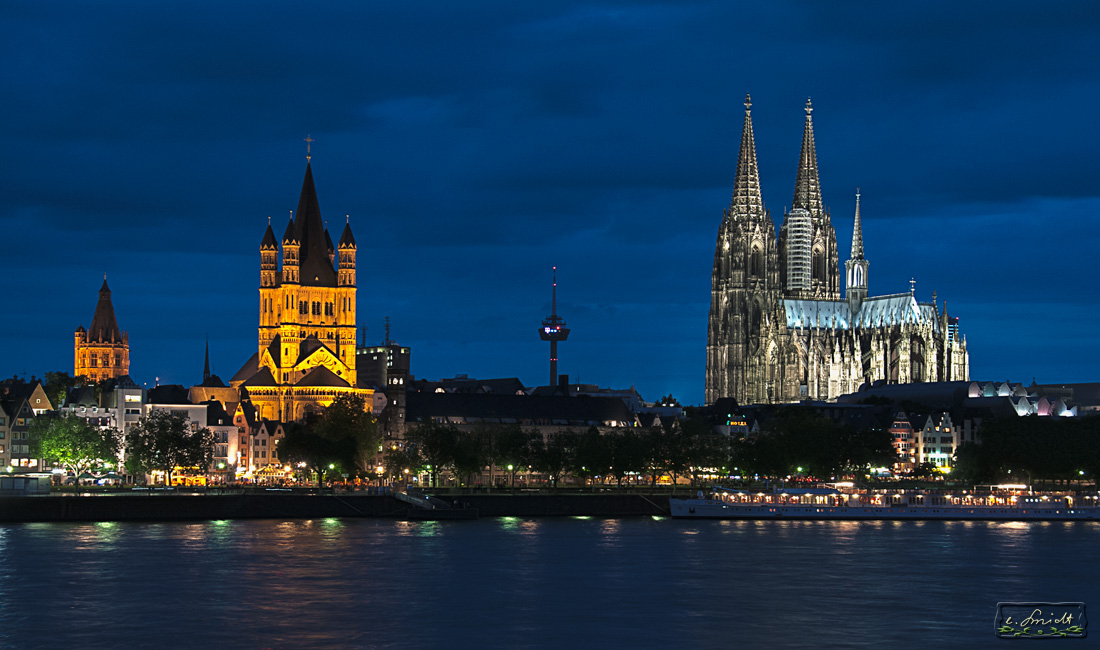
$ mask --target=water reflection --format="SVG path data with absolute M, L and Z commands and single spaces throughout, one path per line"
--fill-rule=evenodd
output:
M 403 522 L 371 520 L 259 521 L 138 524 L 59 524 L 0 526 L 0 647 L 22 647 L 48 630 L 50 647 L 186 647 L 200 636 L 220 647 L 584 647 L 727 647 L 734 637 L 744 647 L 782 647 L 812 644 L 822 647 L 908 647 L 916 637 L 925 645 L 986 646 L 996 601 L 1035 598 L 1100 601 L 1100 569 L 1080 557 L 1099 527 L 1095 524 L 1035 525 L 1022 522 L 828 522 L 524 519 L 514 518 L 465 522 Z M 201 621 L 201 628 L 173 634 L 182 621 Z

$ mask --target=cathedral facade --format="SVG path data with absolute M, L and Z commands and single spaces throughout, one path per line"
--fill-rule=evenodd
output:
M 280 242 L 269 224 L 260 244 L 259 326 L 257 351 L 230 381 L 232 387 L 242 389 L 242 400 L 246 391 L 259 417 L 284 422 L 300 419 L 308 410 L 327 406 L 341 394 L 360 394 L 370 405 L 373 390 L 357 388 L 356 355 L 356 243 L 348 221 L 335 247 L 320 213 L 311 167 L 308 161 L 296 214 L 291 219 Z
M 741 404 L 828 400 L 856 391 L 865 383 L 881 380 L 893 383 L 969 380 L 969 362 L 965 338 L 959 335 L 958 322 L 938 306 L 934 292 L 932 302 L 918 302 L 913 291 L 870 298 L 868 291 L 868 261 L 864 258 L 858 191 L 856 197 L 851 254 L 844 266 L 845 296 L 840 295 L 841 273 L 835 231 L 822 199 L 812 124 L 812 106 L 807 100 L 802 146 L 791 210 L 786 212 L 778 232 L 762 200 L 751 117 L 751 101 L 746 97 L 744 123 L 732 198 L 719 229 L 714 260 L 708 330 L 705 393 L 706 404 L 731 396 Z
M 111 298 L 111 293 L 105 277 L 99 293 L 99 299 L 89 328 L 85 330 L 83 326 L 78 326 L 74 335 L 74 377 L 82 376 L 94 382 L 129 375 L 129 355 L 128 334 L 119 329 Z

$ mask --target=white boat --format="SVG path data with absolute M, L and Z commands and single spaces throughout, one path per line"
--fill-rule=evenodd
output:
M 846 491 L 835 488 L 792 488 L 759 492 L 713 487 L 706 496 L 700 491 L 694 499 L 670 499 L 671 517 L 686 519 L 913 520 L 1100 520 L 1100 502 L 1096 496 L 1079 496 L 1056 493 L 1036 493 L 1020 491 L 995 491 L 985 494 L 969 492 L 955 493 L 935 493 L 908 490 Z

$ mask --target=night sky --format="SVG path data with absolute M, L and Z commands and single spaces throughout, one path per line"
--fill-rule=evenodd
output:
M 0 194 L 0 268 L 5 288 L 0 320 L 0 376 L 73 369 L 73 330 L 90 322 L 105 272 L 120 325 L 130 336 L 131 374 L 138 383 L 199 383 L 207 334 L 213 371 L 227 381 L 256 348 L 260 243 L 269 216 L 279 237 L 299 199 L 308 133 L 321 211 L 336 239 L 348 214 L 358 243 L 359 320 L 372 344 L 382 340 L 388 315 L 394 340 L 412 347 L 414 376 L 518 377 L 530 386 L 548 381 L 548 349 L 536 330 L 550 310 L 551 266 L 559 266 L 558 310 L 574 331 L 560 349 L 560 372 L 586 383 L 637 388 L 648 401 L 672 392 L 684 404 L 702 404 L 710 281 L 716 233 L 732 187 L 746 92 L 751 94 L 764 201 L 777 225 L 793 194 L 806 99 L 811 97 L 821 181 L 844 263 L 850 248 L 855 190 L 859 186 L 871 295 L 907 291 L 914 277 L 918 300 L 944 299 L 968 338 L 972 379 L 1052 382 L 1097 380 L 1099 310 L 1094 282 L 1100 219 L 1097 112 L 1100 101 L 1100 14 L 1091 3 L 676 2 L 672 3 L 387 2 L 49 3 L 7 0 L 0 5 L 0 116 L 5 127 Z

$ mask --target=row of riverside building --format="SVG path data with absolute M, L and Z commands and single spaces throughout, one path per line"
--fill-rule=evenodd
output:
M 847 265 L 847 297 L 841 300 L 836 237 L 821 192 L 808 102 L 794 206 L 778 237 L 761 198 L 748 100 L 732 203 L 725 212 L 716 250 L 707 351 L 706 408 L 717 431 L 732 435 L 763 435 L 768 431 L 768 408 L 752 403 L 797 403 L 846 422 L 891 429 L 904 466 L 930 462 L 946 466 L 960 443 L 975 438 L 984 419 L 1031 414 L 1061 416 L 1093 409 L 1095 384 L 1063 387 L 970 383 L 968 352 L 956 321 L 935 303 L 918 303 L 914 293 L 869 296 L 857 194 L 851 259 Z M 193 426 L 214 430 L 218 443 L 208 478 L 227 481 L 278 474 L 277 444 L 287 424 L 348 394 L 360 396 L 381 423 L 386 440 L 401 440 L 409 428 L 427 422 L 452 424 L 461 429 L 488 422 L 515 423 L 552 435 L 562 429 L 669 426 L 684 416 L 674 399 L 646 403 L 634 389 L 617 390 L 574 384 L 553 372 L 549 386 L 528 388 L 517 379 L 416 380 L 410 372 L 410 350 L 387 337 L 377 346 L 357 339 L 357 246 L 349 218 L 335 245 L 322 217 L 309 156 L 297 205 L 280 239 L 269 221 L 258 245 L 258 334 L 254 351 L 227 383 L 210 372 L 209 348 L 200 385 L 141 387 L 130 378 L 130 336 L 119 327 L 105 277 L 90 327 L 78 327 L 74 336 L 74 373 L 99 384 L 75 390 L 59 401 L 34 382 L 7 381 L 0 396 L 0 462 L 12 467 L 35 468 L 25 437 L 29 421 L 48 412 L 69 413 L 124 432 L 157 408 L 187 414 Z M 870 396 L 895 406 L 907 400 L 924 405 L 925 413 L 860 403 Z M 557 341 L 569 333 L 555 311 L 549 325 L 561 326 Z

